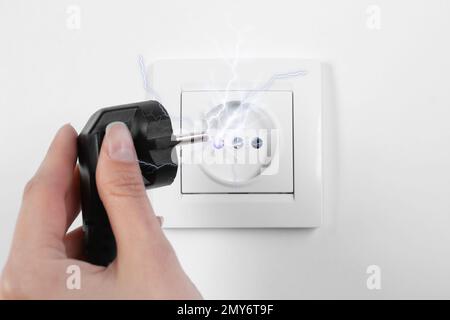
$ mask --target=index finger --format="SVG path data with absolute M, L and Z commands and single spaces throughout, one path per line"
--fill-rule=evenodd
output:
M 77 135 L 76 131 L 69 125 L 65 125 L 59 130 L 50 146 L 46 156 L 35 175 L 26 186 L 20 215 L 17 226 L 17 232 L 21 236 L 30 238 L 30 240 L 37 241 L 52 239 L 62 240 L 74 214 L 66 210 L 66 199 L 70 197 L 71 188 L 74 183 L 74 174 L 77 156 L 77 147 L 76 143 Z

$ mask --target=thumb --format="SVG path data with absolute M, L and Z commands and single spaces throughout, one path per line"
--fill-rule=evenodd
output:
M 118 260 L 124 255 L 128 256 L 125 260 L 129 261 L 134 256 L 137 260 L 145 253 L 154 252 L 156 247 L 167 242 L 163 234 L 158 220 L 154 213 L 146 193 L 145 188 L 132 138 L 127 126 L 123 123 L 115 122 L 107 127 L 99 157 L 96 174 L 96 178 L 99 195 L 107 212 L 117 244 Z

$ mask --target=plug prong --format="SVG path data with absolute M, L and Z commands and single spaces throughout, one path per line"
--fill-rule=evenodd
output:
M 209 136 L 206 132 L 203 132 L 199 133 L 192 133 L 181 135 L 174 135 L 174 136 L 173 140 L 179 145 L 196 143 L 205 142 L 209 140 Z

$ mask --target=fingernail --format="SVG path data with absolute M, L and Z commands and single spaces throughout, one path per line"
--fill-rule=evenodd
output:
M 113 122 L 108 125 L 106 129 L 105 138 L 107 145 L 107 151 L 110 158 L 117 161 L 126 162 L 132 162 L 136 161 L 136 154 L 132 138 L 128 128 L 124 123 L 120 122 Z

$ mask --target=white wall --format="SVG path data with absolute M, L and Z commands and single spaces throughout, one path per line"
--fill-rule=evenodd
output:
M 137 54 L 142 54 L 148 63 L 159 58 L 194 58 L 232 56 L 238 29 L 242 36 L 241 55 L 247 57 L 292 57 L 321 59 L 325 64 L 324 80 L 325 140 L 324 152 L 325 194 L 324 226 L 316 230 L 174 230 L 167 232 L 184 266 L 207 298 L 450 298 L 450 95 L 450 2 L 446 0 L 298 1 L 125 1 L 50 1 L 0 0 L 0 107 L 2 112 L 0 130 L 0 197 L 2 205 L 0 212 L 0 264 L 5 263 L 24 184 L 36 169 L 55 131 L 63 122 L 71 122 L 79 131 L 92 112 L 99 107 L 137 101 L 145 98 L 137 62 Z M 382 267 L 382 291 L 369 291 L 366 287 L 366 267 L 373 263 Z M 78 4 L 82 10 L 80 31 L 66 28 L 66 9 L 69 4 Z M 366 9 L 373 3 L 381 8 L 381 30 L 372 30 L 366 27 Z

